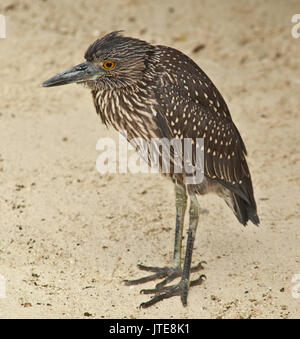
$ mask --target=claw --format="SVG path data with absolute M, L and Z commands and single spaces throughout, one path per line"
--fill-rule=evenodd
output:
M 199 278 L 194 280 L 190 282 L 190 287 L 198 285 L 201 285 L 203 281 L 204 282 L 206 280 L 206 276 L 204 275 L 200 275 Z
M 191 267 L 191 272 L 196 272 L 200 270 L 204 269 L 203 263 L 204 264 L 206 265 L 207 263 L 206 261 L 202 261 L 198 263 L 199 264 L 193 267 Z

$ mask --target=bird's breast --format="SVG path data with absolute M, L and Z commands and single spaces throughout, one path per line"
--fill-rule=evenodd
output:
M 92 92 L 94 99 L 95 108 L 103 123 L 111 126 L 118 131 L 126 132 L 129 139 L 141 137 L 148 141 L 152 138 L 158 137 L 157 132 L 157 126 L 155 122 L 155 119 L 157 112 L 155 108 L 156 102 L 154 98 L 145 90 L 134 91 L 134 89 L 125 91 L 121 89 Z

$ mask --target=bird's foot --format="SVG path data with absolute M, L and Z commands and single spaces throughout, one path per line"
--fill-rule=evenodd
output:
M 166 278 L 156 285 L 154 289 L 145 289 L 141 290 L 141 294 L 155 294 L 155 296 L 147 302 L 141 304 L 140 307 L 146 308 L 164 299 L 169 298 L 176 295 L 180 295 L 183 305 L 186 306 L 187 302 L 187 297 L 189 285 L 190 286 L 200 285 L 205 278 L 202 274 L 198 279 L 188 282 L 187 279 L 182 279 L 178 284 L 169 286 L 164 286 L 173 280 L 178 277 L 182 276 L 182 269 L 179 267 L 162 267 L 164 268 L 156 267 L 150 267 L 142 265 L 138 265 L 139 269 L 146 271 L 154 272 L 154 274 L 139 279 L 133 280 L 125 280 L 126 285 L 132 285 L 139 284 L 151 281 L 157 279 L 162 278 Z M 191 272 L 196 272 L 203 269 L 203 264 L 207 263 L 203 261 L 196 266 L 191 268 Z
M 145 289 L 141 291 L 141 293 L 146 294 L 155 294 L 155 296 L 151 299 L 149 301 L 145 302 L 140 305 L 141 308 L 146 308 L 151 306 L 162 300 L 169 298 L 173 296 L 180 295 L 183 306 L 187 306 L 187 299 L 189 287 L 197 285 L 201 285 L 202 283 L 205 279 L 205 275 L 200 275 L 198 279 L 194 280 L 189 283 L 187 279 L 181 279 L 179 283 L 174 285 L 168 286 L 162 286 L 158 288 L 152 289 Z

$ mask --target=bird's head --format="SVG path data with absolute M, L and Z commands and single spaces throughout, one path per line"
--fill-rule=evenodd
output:
M 149 61 L 154 52 L 155 47 L 144 41 L 123 36 L 117 31 L 108 34 L 94 42 L 88 49 L 85 54 L 86 61 L 78 65 L 72 67 L 50 78 L 43 83 L 43 87 L 47 87 L 58 86 L 73 83 L 82 83 L 93 89 L 104 89 L 119 88 L 131 85 L 141 79 L 147 70 Z

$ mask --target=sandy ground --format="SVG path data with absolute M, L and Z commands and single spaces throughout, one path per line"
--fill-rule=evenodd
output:
M 299 175 L 300 39 L 291 38 L 291 15 L 300 12 L 299 0 L 267 1 L 198 1 L 142 1 L 136 0 L 116 1 L 0 0 L 0 14 L 5 15 L 7 23 L 7 38 L 0 41 L 0 273 L 6 280 L 6 298 L 0 299 L 0 318 L 61 318 L 102 317 L 115 318 L 300 318 L 300 300 L 292 297 L 293 275 L 300 274 Z M 109 31 L 124 29 L 126 34 L 160 44 L 170 45 L 188 54 L 208 73 L 227 100 L 233 117 L 246 143 L 261 223 L 259 228 L 252 225 L 243 228 L 222 200 L 211 195 L 199 199 L 202 208 L 208 210 L 201 217 L 196 240 L 193 261 L 206 260 L 206 283 L 190 290 L 187 308 L 182 307 L 179 297 L 168 299 L 146 310 L 137 307 L 149 297 L 138 293 L 142 287 L 152 288 L 154 282 L 131 288 L 122 283 L 123 279 L 143 276 L 135 264 L 168 265 L 172 258 L 175 207 L 172 183 L 159 175 L 141 174 L 100 175 L 94 166 L 100 153 L 96 149 L 96 142 L 101 137 L 118 138 L 117 134 L 101 124 L 95 112 L 89 91 L 77 85 L 51 89 L 40 88 L 41 82 L 58 72 L 82 61 L 85 50 L 92 41 Z

